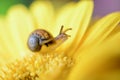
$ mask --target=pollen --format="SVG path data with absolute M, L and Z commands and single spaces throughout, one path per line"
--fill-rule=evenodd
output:
M 56 80 L 60 79 L 60 80 L 64 79 L 65 76 L 63 75 L 67 75 L 67 74 L 74 63 L 72 59 L 73 58 L 70 58 L 66 56 L 60 54 L 58 55 L 59 54 L 54 55 L 48 54 L 35 54 L 33 55 L 34 54 L 30 55 L 21 60 L 15 60 L 17 61 L 12 63 L 5 65 L 7 66 L 2 67 L 0 71 L 1 76 L 0 74 L 0 80 L 49 80 L 47 79 L 52 80 Z M 62 71 L 62 75 L 61 73 Z

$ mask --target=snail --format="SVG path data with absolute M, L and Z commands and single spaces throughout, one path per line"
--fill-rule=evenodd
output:
M 61 28 L 59 34 L 60 35 L 58 35 L 55 37 L 54 37 L 47 31 L 43 29 L 38 29 L 32 32 L 29 37 L 27 43 L 28 47 L 31 51 L 36 52 L 40 51 L 42 46 L 45 45 L 48 47 L 50 45 L 55 44 L 56 46 L 56 47 L 63 43 L 64 41 L 68 39 L 69 35 L 66 34 L 67 31 L 72 29 L 73 28 L 69 28 L 63 31 L 63 27 L 65 26 L 61 26 Z

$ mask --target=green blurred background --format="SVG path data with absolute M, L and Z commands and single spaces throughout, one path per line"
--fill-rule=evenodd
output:
M 32 0 L 0 0 L 0 15 L 5 15 L 6 14 L 8 9 L 12 6 L 18 4 L 23 4 L 28 7 L 29 7 L 29 5 L 34 1 Z

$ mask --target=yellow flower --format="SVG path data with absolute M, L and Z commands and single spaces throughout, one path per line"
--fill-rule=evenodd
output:
M 12 7 L 8 12 L 7 16 L 5 17 L 0 16 L 0 73 L 0 80 L 99 80 L 120 80 L 120 48 L 120 25 L 118 25 L 120 21 L 120 12 L 115 12 L 108 15 L 102 18 L 94 23 L 90 25 L 89 25 L 93 10 L 93 0 L 83 0 L 76 3 L 69 3 L 66 5 L 61 9 L 57 11 L 56 12 L 50 2 L 40 1 L 36 1 L 30 6 L 29 11 L 25 6 L 21 5 L 17 5 Z M 66 29 L 71 27 L 73 29 L 70 31 L 66 33 L 72 36 L 68 38 L 68 39 L 54 50 L 50 51 L 47 49 L 50 47 L 47 47 L 43 46 L 43 49 L 39 52 L 35 53 L 28 50 L 26 43 L 28 37 L 31 32 L 32 31 L 36 29 L 42 28 L 48 31 L 53 34 L 54 37 L 58 34 L 62 24 L 63 25 L 64 25 Z

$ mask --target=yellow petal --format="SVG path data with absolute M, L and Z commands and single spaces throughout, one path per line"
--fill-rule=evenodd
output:
M 118 32 L 120 32 L 120 24 L 118 24 L 115 28 L 108 36 L 108 38 L 113 35 L 117 33 Z
M 31 17 L 30 16 L 30 15 L 27 10 L 25 6 L 21 5 L 16 5 L 18 6 L 13 6 L 8 12 L 8 14 L 6 20 L 7 24 L 6 22 L 7 25 L 6 30 L 8 31 L 8 35 L 10 38 L 8 39 L 12 42 L 8 42 L 11 44 L 8 46 L 12 45 L 11 48 L 12 51 L 13 49 L 13 53 L 17 53 L 15 54 L 23 56 L 24 55 L 25 55 L 27 40 L 28 37 L 31 32 L 34 28 L 33 22 Z
M 68 39 L 70 40 L 64 44 L 68 46 L 64 46 L 68 48 L 66 52 L 70 49 L 71 49 L 70 53 L 67 55 L 73 55 L 73 51 L 74 53 L 77 49 L 79 45 L 80 46 L 79 44 L 81 41 L 88 27 L 91 17 L 93 9 L 93 1 L 92 0 L 88 1 L 84 0 L 86 1 L 82 1 L 78 3 L 76 7 L 72 10 L 72 15 L 69 15 L 69 17 L 70 17 L 68 22 L 67 23 L 67 27 L 70 27 L 68 26 L 72 27 L 73 30 L 72 30 L 70 34 L 71 36 L 72 37 Z M 64 19 L 63 21 L 65 21 Z
M 62 25 L 66 28 L 70 28 L 71 26 L 66 25 L 70 22 L 68 21 L 71 20 L 70 14 L 71 16 L 73 12 L 73 11 L 75 8 L 75 3 L 71 2 L 72 3 L 69 3 L 62 7 L 57 13 L 57 15 L 55 25 L 56 28 L 55 31 L 58 31 L 57 35 L 58 33 L 59 35 L 59 32 L 58 29 L 59 31 Z
M 104 65 L 103 63 L 107 60 L 112 58 L 116 56 L 120 56 L 120 48 L 119 50 L 120 45 L 119 40 L 120 42 L 120 32 L 118 33 L 113 36 L 108 40 L 104 42 L 105 43 L 100 46 L 101 47 L 96 47 L 92 48 L 92 50 L 87 49 L 80 54 L 76 59 L 77 59 L 75 67 L 73 68 L 69 76 L 68 80 L 74 80 L 72 79 L 79 80 L 84 80 L 84 78 L 88 77 L 89 74 L 92 74 L 93 71 L 101 69 L 101 66 L 105 66 Z
M 32 16 L 35 18 L 33 18 L 35 22 L 35 27 L 44 29 L 52 33 L 54 28 L 53 25 L 54 16 L 54 12 L 53 7 L 50 2 L 46 1 L 42 2 L 44 1 L 36 1 L 33 3 L 32 4 L 30 7 L 30 10 L 32 14 Z
M 1 43 L 0 48 L 0 54 L 3 50 L 4 51 L 5 48 L 7 52 L 9 50 L 6 48 L 6 44 L 5 41 L 7 41 L 5 37 L 6 36 L 5 29 L 2 27 L 5 27 L 5 22 L 4 17 L 0 17 L 0 38 L 1 36 L 0 43 Z
M 5 19 L 4 18 L 6 17 L 0 17 L 0 39 L 1 37 L 0 42 L 0 65 L 6 64 L 6 63 L 11 61 L 15 58 L 13 53 L 12 52 L 11 47 L 13 47 L 12 43 L 11 43 L 8 31 L 6 30 L 6 26 Z
M 110 14 L 107 16 L 103 18 L 93 25 L 87 33 L 85 37 L 86 37 L 82 45 L 82 48 L 84 46 L 85 48 L 88 44 L 89 45 L 97 44 L 101 42 L 105 39 L 106 39 L 107 36 L 113 31 L 116 26 L 120 21 L 120 12 L 116 12 L 111 14 Z

